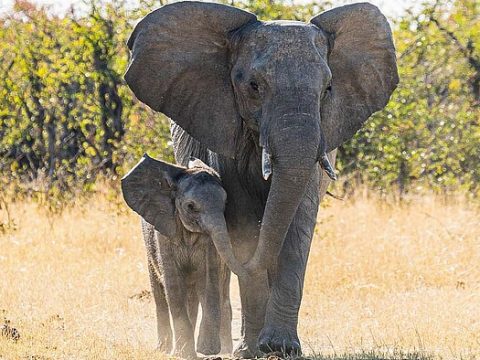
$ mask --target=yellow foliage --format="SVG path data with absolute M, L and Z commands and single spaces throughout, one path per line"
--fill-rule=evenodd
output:
M 460 90 L 461 86 L 462 85 L 460 80 L 458 79 L 453 79 L 449 84 L 449 89 L 455 91 L 456 91 Z

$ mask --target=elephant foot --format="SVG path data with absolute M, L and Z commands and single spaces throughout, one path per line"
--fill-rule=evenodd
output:
M 227 344 L 222 344 L 220 352 L 220 354 L 230 354 L 232 353 L 232 349 L 233 347 L 231 343 Z
M 191 360 L 199 360 L 199 358 L 196 353 L 195 351 L 187 351 L 181 350 L 183 351 L 176 350 L 171 353 L 172 356 L 184 359 Z
M 220 353 L 221 347 L 220 337 L 219 337 L 218 333 L 214 334 L 211 332 L 209 332 L 202 328 L 198 337 L 197 344 L 197 352 L 207 356 L 210 355 L 215 355 Z
M 158 340 L 156 350 L 167 354 L 171 352 L 172 348 L 172 340 L 170 336 L 165 336 L 167 337 L 162 337 L 163 340 Z
M 227 331 L 225 331 L 221 333 L 220 338 L 221 347 L 220 354 L 232 354 L 233 344 L 233 343 L 231 335 L 231 330 Z
M 198 352 L 206 356 L 219 354 L 221 349 L 220 344 L 221 343 L 201 343 L 197 345 L 197 352 Z
M 187 343 L 189 344 L 177 344 L 171 353 L 173 356 L 185 359 L 192 360 L 198 360 L 198 358 L 197 354 L 194 349 L 193 344 Z
M 280 352 L 285 355 L 292 356 L 301 356 L 301 348 L 299 339 L 296 331 L 280 326 L 265 326 L 262 330 L 259 336 L 258 345 L 259 349 L 264 353 Z
M 254 358 L 259 357 L 263 354 L 259 351 L 256 345 L 256 341 L 252 341 L 250 342 L 244 339 L 236 346 L 236 347 L 233 353 L 233 357 L 235 358 L 246 359 L 250 359 Z
M 159 342 L 157 345 L 156 350 L 160 352 L 166 353 L 167 354 L 171 352 L 171 347 L 170 343 L 164 342 Z

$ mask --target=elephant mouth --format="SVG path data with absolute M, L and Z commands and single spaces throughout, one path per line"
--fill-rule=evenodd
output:
M 269 179 L 273 171 L 272 162 L 272 157 L 266 145 L 262 151 L 262 175 L 265 181 Z M 334 169 L 329 160 L 327 156 L 326 152 L 322 152 L 322 154 L 318 160 L 320 166 L 325 172 L 331 180 L 335 181 L 337 180 L 337 176 Z

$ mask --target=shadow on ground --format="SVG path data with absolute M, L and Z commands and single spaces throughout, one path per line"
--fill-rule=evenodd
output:
M 314 356 L 308 357 L 308 359 L 313 360 L 430 360 L 434 358 L 432 356 L 424 353 L 414 352 L 410 353 L 406 352 L 392 353 L 365 352 L 361 353 L 346 354 L 322 355 L 318 354 Z
M 316 353 L 310 356 L 302 357 L 293 357 L 283 358 L 277 355 L 270 355 L 264 358 L 257 360 L 279 360 L 283 359 L 290 360 L 431 360 L 435 357 L 424 352 L 408 352 L 396 351 L 388 352 L 366 351 L 362 352 L 339 354 L 334 354 L 324 355 Z M 221 358 L 208 358 L 215 360 L 221 360 Z

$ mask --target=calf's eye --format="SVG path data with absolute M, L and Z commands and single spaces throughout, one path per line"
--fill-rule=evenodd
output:
M 324 91 L 322 98 L 324 98 L 330 93 L 332 89 L 332 85 L 330 81 Z
M 191 212 L 197 212 L 197 208 L 193 202 L 188 202 L 186 205 L 187 210 Z

